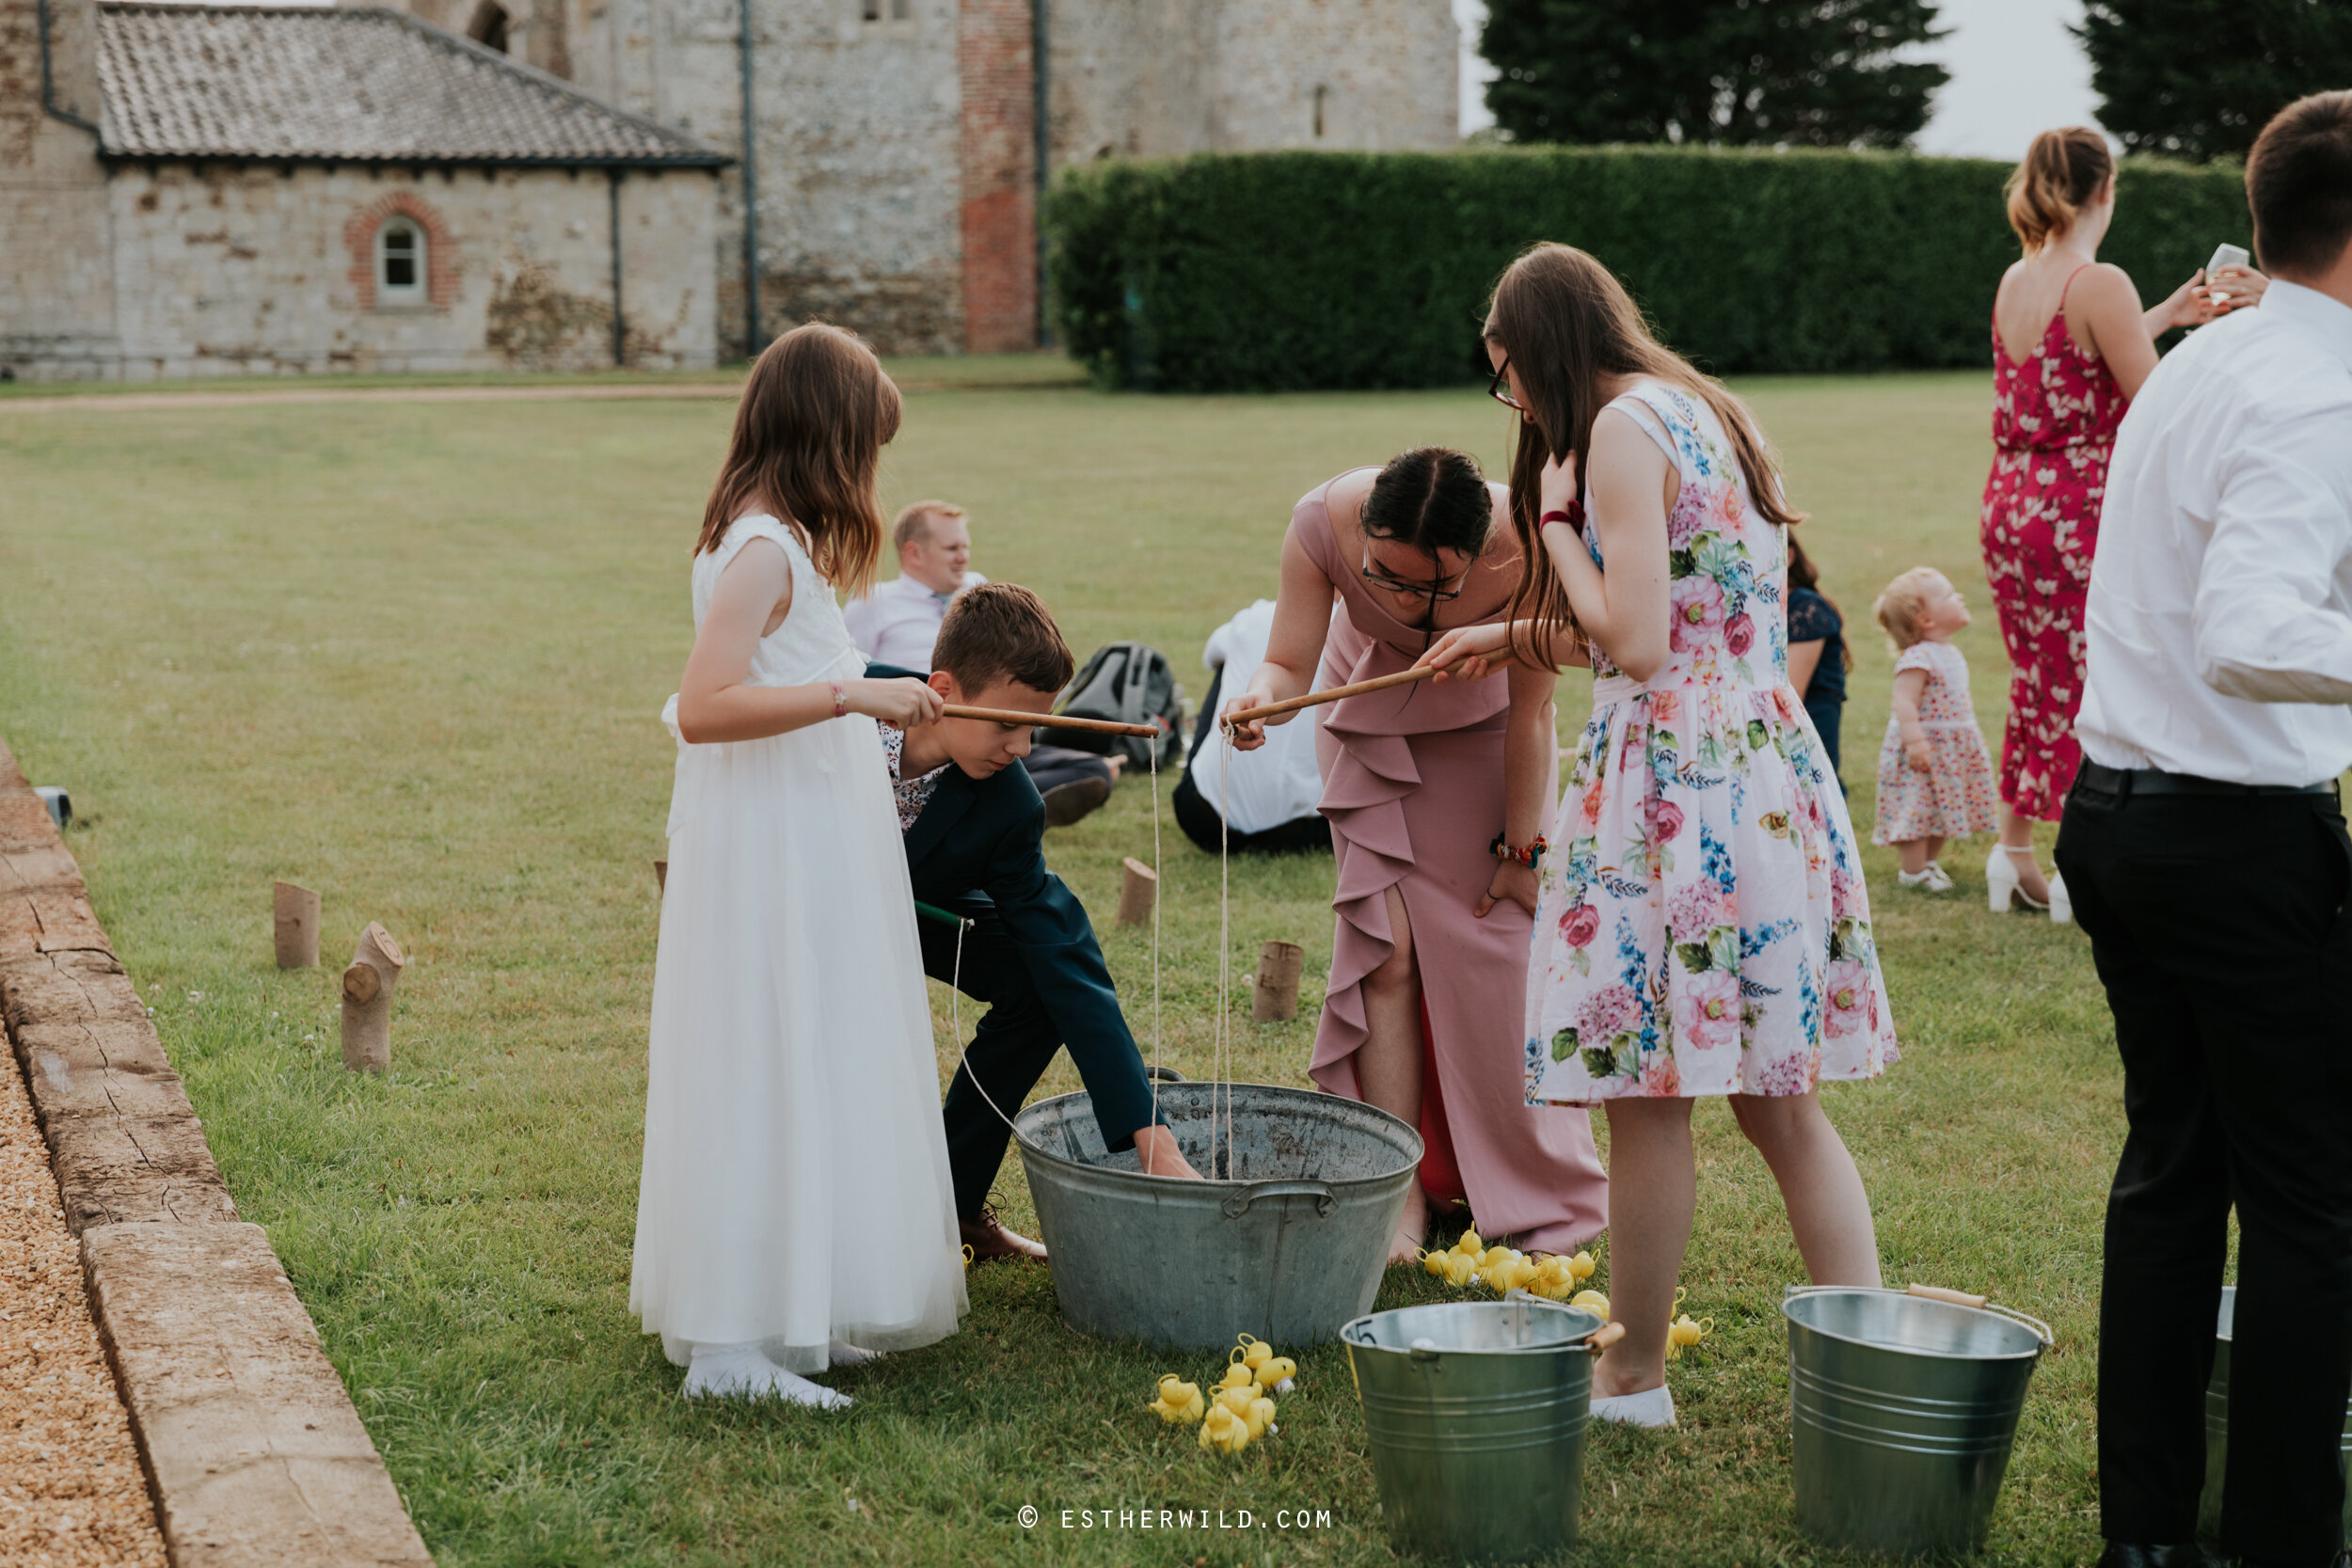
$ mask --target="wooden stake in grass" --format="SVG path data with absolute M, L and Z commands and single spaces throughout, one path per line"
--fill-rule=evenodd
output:
M 361 936 L 354 958 L 342 974 L 342 1045 L 343 1061 L 348 1070 L 382 1073 L 389 1063 L 389 1013 L 393 990 L 408 961 L 403 949 L 379 923 L 371 922 Z
M 1260 1022 L 1289 1021 L 1296 1016 L 1304 950 L 1299 944 L 1281 941 L 1267 941 L 1263 945 L 1253 990 L 1253 1020 Z
M 319 960 L 319 935 L 322 903 L 319 893 L 282 880 L 274 882 L 274 927 L 276 964 L 282 969 L 317 967 Z
M 1123 879 L 1117 921 L 1121 926 L 1140 926 L 1150 921 L 1156 897 L 1158 878 L 1152 869 L 1132 857 L 1123 860 Z
M 655 859 L 653 863 L 658 884 L 658 892 L 666 893 L 666 881 L 667 863 L 666 859 Z

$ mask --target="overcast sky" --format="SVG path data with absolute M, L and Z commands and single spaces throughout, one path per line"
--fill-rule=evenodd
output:
M 1950 72 L 1950 79 L 1936 94 L 1931 121 L 1915 141 L 1921 151 L 2016 160 L 2041 129 L 2077 123 L 2096 124 L 2088 60 L 2065 25 L 2080 20 L 2081 0 L 1940 0 L 1940 24 L 1948 33 L 1936 43 L 1913 53 L 1913 57 L 1937 60 Z M 1493 123 L 1483 103 L 1484 84 L 1494 72 L 1477 54 L 1477 31 L 1485 14 L 1485 0 L 1452 0 L 1463 31 L 1461 124 L 1465 133 Z

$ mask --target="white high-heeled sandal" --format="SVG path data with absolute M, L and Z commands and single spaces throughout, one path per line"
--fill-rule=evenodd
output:
M 2020 908 L 2029 911 L 2041 912 L 2051 909 L 2050 903 L 2035 899 L 2025 892 L 2012 857 L 2022 854 L 2031 860 L 2033 853 L 2032 846 L 2007 846 L 1996 843 L 1988 859 L 1985 870 L 1989 907 L 1993 912 L 2006 913 Z

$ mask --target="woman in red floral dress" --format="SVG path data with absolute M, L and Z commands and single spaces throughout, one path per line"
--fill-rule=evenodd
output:
M 1985 868 L 1991 905 L 1996 911 L 2021 907 L 2069 919 L 2062 883 L 2044 879 L 2030 847 L 2034 820 L 2057 820 L 2080 760 L 2073 732 L 2084 673 L 2084 610 L 2112 440 L 2129 401 L 2156 364 L 2155 337 L 2171 327 L 2196 325 L 2257 301 L 2267 280 L 2249 269 L 2225 268 L 2208 284 L 2200 271 L 2154 308 L 2144 310 L 2129 276 L 2094 257 L 2113 215 L 2115 165 L 2099 132 L 2077 127 L 2040 134 L 2008 184 L 2008 215 L 2026 254 L 2004 274 L 1994 309 L 1995 456 L 1983 498 L 1980 545 L 2012 673 L 1999 777 L 2001 834 Z

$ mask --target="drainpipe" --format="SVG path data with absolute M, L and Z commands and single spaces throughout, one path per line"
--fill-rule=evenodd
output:
M 1036 231 L 1036 345 L 1048 348 L 1053 342 L 1046 307 L 1047 238 L 1044 223 L 1045 198 L 1050 178 L 1051 145 L 1049 0 L 1032 0 L 1033 119 L 1036 198 L 1034 217 Z
M 612 341 L 613 364 L 620 369 L 627 367 L 626 330 L 624 311 L 624 271 L 621 215 L 621 191 L 624 172 L 619 166 L 609 166 L 607 170 L 609 192 Z
M 743 245 L 746 358 L 755 357 L 764 345 L 761 340 L 757 186 L 755 163 L 754 43 L 751 0 L 739 0 L 739 57 L 740 80 L 741 150 L 740 174 L 744 228 Z
M 72 111 L 62 107 L 56 102 L 52 57 L 50 11 L 48 0 L 37 0 L 37 22 L 40 37 L 42 97 L 43 109 L 53 118 L 96 135 L 101 134 L 98 125 Z

